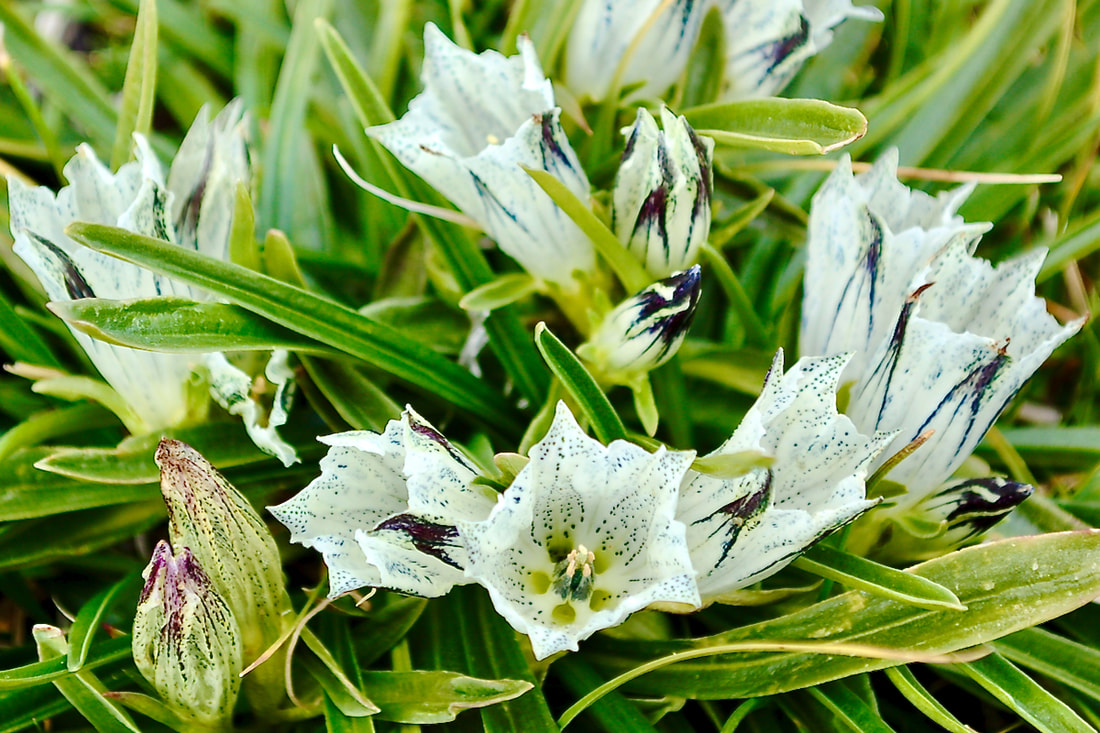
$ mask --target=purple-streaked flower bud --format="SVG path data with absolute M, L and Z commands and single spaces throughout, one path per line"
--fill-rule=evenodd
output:
M 624 131 L 627 139 L 613 194 L 613 229 L 618 237 L 654 277 L 664 277 L 692 266 L 709 232 L 711 213 L 713 140 L 697 136 L 684 117 L 678 117 L 666 108 L 661 109 L 662 131 L 648 111 L 640 107 L 634 125 Z
M 950 484 L 924 499 L 907 513 L 895 518 L 893 530 L 886 534 L 883 544 L 874 550 L 876 556 L 894 562 L 912 561 L 926 559 L 976 541 L 1031 495 L 1035 489 L 1030 485 L 999 477 L 985 477 L 964 480 Z
M 162 439 L 154 457 L 161 470 L 161 486 L 169 517 L 169 535 L 174 546 L 188 548 L 210 579 L 213 586 L 228 605 L 240 626 L 242 646 L 245 660 L 252 662 L 280 637 L 291 620 L 291 604 L 285 588 L 279 551 L 268 528 L 246 498 L 222 477 L 207 460 L 191 447 L 177 440 Z M 249 675 L 245 690 L 254 706 L 276 705 L 282 698 L 282 676 L 277 664 L 264 664 Z
M 233 614 L 189 549 L 185 547 L 175 557 L 169 544 L 163 540 L 158 543 L 143 576 L 146 582 L 140 597 L 133 628 L 132 650 L 136 667 L 175 713 L 202 726 L 219 729 L 228 726 L 239 690 L 242 661 L 241 633 Z
M 680 347 L 693 318 L 701 290 L 701 268 L 697 266 L 654 283 L 621 303 L 608 314 L 589 340 L 578 348 L 577 353 L 600 371 L 605 378 L 614 382 L 629 384 L 668 361 Z

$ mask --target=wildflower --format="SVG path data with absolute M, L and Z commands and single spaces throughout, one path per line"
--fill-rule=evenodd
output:
M 189 549 L 185 547 L 174 557 L 168 543 L 162 540 L 157 544 L 150 562 L 143 574 L 145 581 L 134 622 L 132 642 L 134 660 L 138 669 L 175 713 L 202 726 L 220 729 L 228 726 L 240 687 L 240 673 L 243 667 L 240 630 L 233 614 Z
M 654 283 L 621 303 L 605 317 L 588 342 L 580 346 L 577 353 L 596 367 L 605 378 L 618 383 L 631 384 L 651 370 L 667 362 L 678 350 L 692 321 L 701 291 L 701 269 L 696 265 L 685 271 Z
M 698 137 L 683 116 L 678 117 L 663 106 L 661 113 L 663 130 L 659 130 L 652 116 L 640 107 L 634 125 L 626 130 L 627 141 L 613 191 L 613 227 L 617 236 L 645 265 L 648 272 L 655 277 L 666 277 L 695 263 L 699 250 L 709 234 L 711 209 L 713 140 Z
M 720 602 L 724 595 L 773 574 L 820 539 L 862 514 L 877 503 L 866 498 L 864 480 L 873 459 L 891 438 L 889 434 L 865 435 L 836 409 L 836 391 L 848 357 L 802 358 L 784 374 L 782 349 L 776 355 L 760 395 L 730 438 L 707 459 L 753 450 L 771 459 L 771 464 L 728 479 L 691 470 L 685 477 L 676 517 L 687 526 L 687 543 L 698 574 L 699 591 L 704 603 Z
M 319 438 L 331 448 L 321 463 L 322 474 L 295 497 L 268 510 L 291 530 L 291 540 L 320 551 L 329 569 L 330 598 L 363 586 L 380 586 L 429 597 L 443 595 L 455 584 L 469 582 L 462 574 L 468 559 L 454 523 L 485 518 L 496 500 L 472 482 L 478 474 L 468 461 L 434 428 L 408 407 L 399 421 L 390 421 L 383 434 L 357 430 Z
M 209 298 L 202 291 L 74 243 L 63 231 L 73 221 L 86 221 L 120 227 L 144 235 L 158 238 L 221 260 L 227 260 L 235 186 L 251 179 L 241 103 L 230 103 L 211 123 L 204 108 L 186 136 L 166 175 L 144 136 L 134 135 L 136 160 L 123 165 L 115 175 L 99 161 L 90 147 L 82 144 L 64 169 L 70 183 L 55 195 L 44 187 L 30 188 L 14 177 L 8 181 L 14 251 L 33 269 L 52 301 L 88 298 L 126 299 L 170 295 L 199 300 Z M 218 353 L 198 365 L 193 355 L 160 353 L 112 345 L 70 328 L 77 342 L 140 422 L 131 427 L 153 433 L 203 417 L 208 400 L 196 399 L 191 377 L 196 370 L 209 373 L 213 396 L 224 404 L 249 399 L 252 380 Z M 286 416 L 275 412 L 264 423 L 265 412 L 257 407 L 243 412 L 249 434 L 259 447 L 278 456 L 286 465 L 297 460 L 293 450 L 275 432 Z M 288 399 L 289 370 L 274 369 L 275 403 L 284 405 Z
M 925 442 L 890 470 L 889 479 L 907 489 L 877 514 L 897 519 L 923 501 L 958 469 L 1013 397 L 1056 347 L 1080 329 L 1083 319 L 1062 326 L 1046 312 L 1045 301 L 1035 296 L 1034 281 L 1046 252 L 1039 250 L 995 266 L 971 254 L 985 225 L 967 225 L 954 213 L 970 188 L 934 197 L 907 189 L 896 181 L 896 155 L 893 151 L 867 173 L 855 177 L 846 158 L 815 197 L 810 220 L 802 331 L 803 353 L 857 352 L 846 378 L 852 381 L 846 413 L 861 430 L 891 431 L 896 436 L 875 467 L 919 438 Z
M 618 88 L 632 90 L 630 96 L 653 97 L 659 95 L 678 79 L 683 71 L 695 42 L 707 4 L 701 0 L 675 0 L 668 4 L 660 0 L 585 0 L 571 28 L 567 44 L 565 71 L 565 83 L 578 98 L 587 97 L 595 102 L 606 98 L 616 83 Z
M 695 453 L 658 449 L 654 454 L 620 439 L 606 447 L 584 434 L 565 405 L 560 403 L 548 434 L 530 450 L 530 459 L 484 521 L 457 523 L 469 556 L 466 575 L 486 587 L 498 612 L 517 630 L 529 636 L 535 656 L 540 659 L 561 650 L 572 649 L 595 631 L 619 624 L 630 614 L 658 601 L 695 607 L 700 603 L 682 524 L 674 518 L 678 486 Z
M 525 37 L 518 40 L 520 55 L 507 58 L 492 50 L 477 55 L 455 45 L 430 22 L 425 28 L 425 58 L 421 76 L 425 89 L 410 103 L 408 112 L 398 121 L 366 129 L 368 133 L 484 229 L 500 248 L 534 276 L 569 291 L 576 290 L 574 272 L 591 272 L 596 261 L 590 240 L 526 173 L 522 167 L 544 170 L 554 175 L 583 202 L 589 197 L 589 182 L 561 126 L 551 84 L 541 70 L 533 45 Z
M 776 2 L 757 0 L 718 0 L 726 31 L 727 54 L 722 98 L 732 99 L 773 95 L 785 87 L 806 61 L 831 44 L 833 34 L 832 29 L 849 17 L 870 21 L 882 21 L 884 16 L 878 9 L 870 6 L 854 7 L 850 0 L 783 0 Z

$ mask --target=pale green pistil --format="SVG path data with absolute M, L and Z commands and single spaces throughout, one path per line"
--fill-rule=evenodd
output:
M 552 588 L 564 601 L 587 601 L 592 594 L 595 557 L 594 552 L 590 551 L 582 544 L 573 549 L 567 556 L 555 565 Z

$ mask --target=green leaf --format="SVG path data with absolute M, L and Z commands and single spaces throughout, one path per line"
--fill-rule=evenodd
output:
M 649 285 L 652 279 L 645 271 L 644 267 L 626 248 L 603 222 L 559 180 L 547 171 L 523 168 L 531 177 L 589 238 L 597 250 L 614 271 L 628 292 L 637 292 Z
M 951 733 L 976 733 L 973 729 L 959 721 L 919 683 L 907 666 L 902 665 L 884 670 L 886 675 L 904 697 L 931 720 Z
M 381 671 L 364 671 L 364 685 L 372 699 L 381 709 L 378 718 L 408 724 L 430 724 L 452 721 L 462 711 L 492 705 L 517 698 L 534 687 L 530 681 L 509 679 L 493 680 L 481 679 L 444 671 L 417 671 L 403 672 Z
M 634 733 L 655 733 L 656 729 L 633 702 L 618 693 L 611 693 L 596 702 L 586 711 L 604 731 L 630 731 Z M 556 660 L 551 668 L 553 677 L 574 695 L 582 695 L 595 688 L 604 681 L 579 655 L 568 654 Z
M 394 330 L 380 325 L 341 305 L 231 263 L 221 262 L 164 242 L 115 228 L 78 222 L 67 229 L 70 236 L 93 249 L 111 254 L 237 302 L 245 308 L 286 327 L 367 362 L 453 404 L 496 429 L 521 432 L 518 414 L 490 386 L 463 368 Z
M 41 661 L 8 670 L 0 670 L 0 691 L 16 690 L 33 687 L 49 683 L 72 674 L 67 665 L 67 658 L 58 656 L 45 661 Z M 124 636 L 93 645 L 86 656 L 82 669 L 88 670 L 112 663 L 130 659 L 132 655 L 130 637 Z
M 836 682 L 809 688 L 807 691 L 811 697 L 830 711 L 840 721 L 856 733 L 893 733 L 893 730 L 876 711 L 844 684 Z
M 390 599 L 386 605 L 379 609 L 371 612 L 368 619 L 370 634 L 360 634 L 355 645 L 356 657 L 361 667 L 369 665 L 402 640 L 420 617 L 428 603 L 428 599 L 413 597 L 395 598 Z
M 374 383 L 359 365 L 336 359 L 328 359 L 300 356 L 301 361 L 313 383 L 335 409 L 340 418 L 355 429 L 383 432 L 388 421 L 399 418 L 402 411 L 401 407 L 388 396 L 385 391 Z
M 150 131 L 157 84 L 157 0 L 142 0 L 138 12 L 134 37 L 124 79 L 115 138 L 110 160 L 112 170 L 116 170 L 131 158 L 132 136 L 135 132 L 148 137 Z
M 272 459 L 255 446 L 237 421 L 225 421 L 149 433 L 128 438 L 114 448 L 55 448 L 40 454 L 33 467 L 42 471 L 88 482 L 107 484 L 143 484 L 160 483 L 160 470 L 152 458 L 162 437 L 171 437 L 191 445 L 221 470 Z
M 535 328 L 535 342 L 540 352 L 553 373 L 558 377 L 575 400 L 582 414 L 589 420 L 598 439 L 606 444 L 616 439 L 626 439 L 625 427 L 604 393 L 591 375 L 573 353 L 541 321 Z
M 511 273 L 499 277 L 492 281 L 469 291 L 459 302 L 460 307 L 468 311 L 489 311 L 510 304 L 527 296 L 535 291 L 537 284 L 533 277 L 526 273 Z
M 720 479 L 730 479 L 742 476 L 758 468 L 765 468 L 773 465 L 775 459 L 760 451 L 754 450 L 747 450 L 731 453 L 723 453 L 696 458 L 691 467 L 695 471 Z
M 71 406 L 37 412 L 11 428 L 0 437 L 0 462 L 21 448 L 30 447 L 54 438 L 83 432 L 95 428 L 117 425 L 117 418 L 111 413 L 98 404 L 82 402 Z
M 66 375 L 42 379 L 34 382 L 32 389 L 35 393 L 47 395 L 70 401 L 77 401 L 85 399 L 93 400 L 114 413 L 131 433 L 142 433 L 147 429 L 141 417 L 135 413 L 116 390 L 104 382 L 87 376 Z
M 860 111 L 853 108 L 839 106 L 820 100 L 806 99 L 768 98 L 711 104 L 686 110 L 683 114 L 700 135 L 712 137 L 718 145 L 759 149 L 796 155 L 825 154 L 849 144 L 863 136 L 867 130 L 867 121 Z
M 257 315 L 239 306 L 210 302 L 200 302 L 172 296 L 128 300 L 113 300 L 94 298 L 52 302 L 48 305 L 53 312 L 79 330 L 107 343 L 141 349 L 179 353 L 207 353 L 217 351 L 267 350 L 280 348 L 298 351 L 330 353 L 330 348 Z
M 918 655 L 943 654 L 985 643 L 1054 618 L 1094 599 L 1100 592 L 1100 531 L 1088 530 L 1008 539 L 964 549 L 910 568 L 910 572 L 942 585 L 955 594 L 968 610 L 929 609 L 853 590 L 793 613 L 705 638 L 668 641 L 618 641 L 598 636 L 588 643 L 594 665 L 606 671 L 630 674 L 629 691 L 645 695 L 674 695 L 704 699 L 720 699 L 761 696 L 797 689 L 858 673 L 892 666 Z M 777 644 L 777 640 L 821 645 L 820 654 L 803 651 L 768 653 L 747 650 L 725 654 L 722 645 Z M 887 658 L 844 656 L 828 651 L 835 644 L 856 644 Z M 628 681 L 625 677 L 607 685 L 613 688 Z M 648 663 L 660 668 L 642 668 Z
M 89 671 L 85 669 L 71 675 L 55 679 L 53 683 L 61 693 L 100 733 L 141 733 L 127 714 L 103 696 L 107 688 Z M 68 649 L 62 630 L 42 625 L 34 627 L 34 636 L 42 662 L 65 656 Z
M 796 567 L 849 587 L 924 608 L 966 610 L 955 594 L 943 586 L 918 575 L 898 570 L 867 559 L 818 544 L 793 562 Z
M 714 102 L 720 94 L 723 84 L 727 54 L 726 41 L 726 30 L 721 8 L 712 5 L 705 15 L 696 41 L 689 58 L 682 87 L 681 107 L 690 108 Z
M 1100 701 L 1100 650 L 1078 643 L 1041 629 L 1032 628 L 1005 637 L 994 644 L 994 648 L 1006 658 L 1040 673 L 1046 677 L 1083 692 L 1095 700 Z
M 367 699 L 355 684 L 347 676 L 333 655 L 310 629 L 302 628 L 301 638 L 315 655 L 324 669 L 324 674 L 316 675 L 326 691 L 341 708 L 342 712 L 357 717 L 375 714 L 380 710 L 371 700 Z M 332 679 L 334 683 L 325 681 Z
M 956 666 L 994 696 L 1042 733 L 1096 733 L 1095 729 L 1083 720 L 1063 702 L 1047 691 L 1011 663 L 998 654 L 992 654 L 982 659 Z
M 103 618 L 118 602 L 124 591 L 132 588 L 139 576 L 131 576 L 123 579 L 103 590 L 85 604 L 75 618 L 69 632 L 69 647 L 67 655 L 67 668 L 74 672 L 84 667 L 96 632 Z
M 59 363 L 36 331 L 28 326 L 15 312 L 4 293 L 0 291 L 0 347 L 11 360 L 32 364 L 59 367 Z

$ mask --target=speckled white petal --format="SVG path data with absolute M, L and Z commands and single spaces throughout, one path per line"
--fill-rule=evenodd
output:
M 513 627 L 530 637 L 535 656 L 540 659 L 561 650 L 570 649 L 596 631 L 621 623 L 629 614 L 659 601 L 697 607 L 699 600 L 682 524 L 673 517 L 678 486 L 694 456 L 693 452 L 646 451 L 622 440 L 605 447 L 582 432 L 565 406 L 559 403 L 555 419 L 546 436 L 530 450 L 530 460 L 484 522 L 458 523 L 470 556 L 466 574 L 487 588 L 497 610 Z M 576 571 L 564 569 L 574 555 Z
M 488 487 L 478 487 L 472 484 L 479 473 L 461 453 L 440 433 L 410 407 L 406 407 L 404 418 L 406 425 L 404 440 L 406 453 L 403 471 L 408 478 L 409 510 L 421 515 L 447 521 L 451 525 L 458 521 L 479 521 L 487 517 L 496 501 L 496 493 Z
M 727 58 L 724 81 L 723 99 L 732 99 L 773 95 L 785 87 L 806 61 L 828 46 L 833 36 L 832 29 L 849 17 L 880 22 L 884 17 L 879 10 L 870 6 L 854 7 L 850 0 L 720 0 L 717 4 L 722 10 L 726 30 Z
M 921 274 L 939 252 L 951 245 L 970 251 L 989 224 L 966 224 L 954 213 L 973 187 L 967 186 L 935 197 L 907 188 L 896 179 L 897 151 L 891 149 L 867 172 L 853 177 L 849 158 L 845 155 L 814 198 L 808 227 L 807 258 L 799 351 L 805 355 L 823 355 L 854 352 L 845 380 L 855 379 L 866 370 L 867 359 L 882 340 L 889 337 L 910 293 L 924 281 Z
M 629 97 L 653 97 L 661 94 L 680 77 L 696 40 L 708 3 L 701 0 L 675 0 L 650 24 L 650 17 L 660 8 L 662 0 L 585 0 L 573 24 L 567 43 L 565 73 L 565 83 L 578 98 L 587 97 L 595 101 L 603 100 L 610 91 L 611 84 L 629 47 L 634 48 L 619 80 L 620 88 L 641 84 Z
M 379 585 L 381 577 L 378 568 L 368 562 L 356 538 L 358 531 L 372 528 L 388 517 L 407 510 L 407 496 L 402 468 L 404 463 L 403 438 L 406 426 L 400 421 L 390 421 L 383 435 L 360 430 L 322 437 L 321 441 L 331 446 L 329 452 L 321 461 L 322 474 L 294 497 L 279 505 L 267 509 L 291 531 L 291 540 L 321 552 L 329 569 L 331 598 L 366 585 Z
M 473 582 L 464 575 L 463 566 L 467 560 L 464 546 L 455 527 L 435 524 L 418 517 L 406 514 L 388 519 L 377 529 L 368 532 L 360 530 L 356 534 L 356 539 L 367 561 L 379 571 L 379 581 L 374 584 L 401 592 L 426 597 L 436 597 L 444 595 L 457 585 Z
M 498 245 L 533 275 L 572 290 L 573 271 L 589 272 L 595 264 L 590 241 L 520 167 L 548 170 L 583 202 L 590 196 L 587 178 L 561 127 L 549 80 L 543 76 L 529 40 L 519 40 L 520 55 L 507 58 L 491 50 L 477 55 L 456 46 L 430 23 L 425 30 L 426 55 L 422 78 L 426 89 L 411 102 L 408 111 L 400 120 L 366 130 L 406 166 L 438 190 L 468 216 L 475 220 Z
M 231 414 L 240 416 L 252 441 L 262 450 L 276 457 L 287 467 L 299 460 L 293 447 L 279 436 L 277 429 L 286 423 L 293 387 L 294 372 L 288 365 L 288 351 L 278 350 L 273 352 L 265 370 L 265 379 L 276 388 L 269 411 L 253 397 L 253 377 L 230 363 L 223 353 L 212 353 L 204 355 L 204 362 L 208 375 L 210 395 Z
M 700 592 L 705 603 L 719 601 L 726 594 L 774 573 L 819 539 L 875 505 L 865 498 L 864 480 L 873 459 L 892 437 L 886 433 L 870 437 L 859 432 L 848 418 L 837 413 L 835 405 L 837 385 L 848 357 L 803 358 L 784 374 L 781 350 L 777 355 L 761 395 L 732 436 L 713 455 L 756 449 L 774 458 L 774 464 L 728 480 L 689 471 L 682 489 L 676 516 L 687 526 L 687 539 L 699 577 Z

